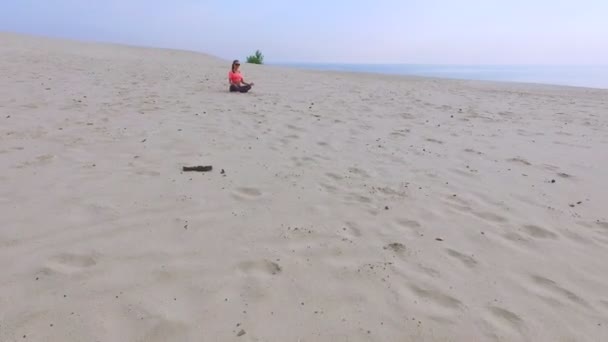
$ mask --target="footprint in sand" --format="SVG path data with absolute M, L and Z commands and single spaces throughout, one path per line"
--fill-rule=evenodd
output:
M 604 229 L 608 229 L 608 222 L 597 221 L 596 224 L 600 227 Z
M 500 307 L 494 306 L 488 306 L 489 315 L 485 317 L 487 317 L 490 324 L 491 324 L 492 336 L 496 338 L 496 332 L 501 330 L 504 331 L 509 331 L 515 334 L 521 334 L 525 327 L 524 320 L 516 314 L 506 309 Z
M 483 153 L 479 151 L 469 148 L 468 148 L 464 150 L 465 152 L 470 153 L 476 154 L 478 155 L 482 155 Z
M 256 188 L 244 187 L 240 187 L 235 190 L 233 194 L 237 199 L 251 200 L 259 197 L 262 196 L 262 192 L 258 189 Z
M 443 307 L 451 309 L 461 309 L 462 305 L 461 301 L 434 289 L 424 289 L 415 285 L 411 284 L 409 286 L 416 296 L 427 299 Z
M 531 278 L 533 282 L 545 290 L 549 292 L 557 295 L 561 297 L 566 298 L 571 301 L 583 306 L 588 307 L 588 303 L 580 297 L 571 291 L 566 289 L 559 285 L 554 281 L 550 279 L 537 275 L 532 275 Z
M 511 231 L 504 234 L 502 236 L 508 240 L 518 243 L 518 244 L 522 242 L 526 242 L 529 240 L 527 239 L 521 235 L 515 232 L 513 232 Z
M 331 194 L 334 194 L 339 192 L 339 189 L 336 187 L 335 186 L 323 183 L 320 183 L 320 186 L 326 191 Z
M 476 178 L 476 175 L 469 170 L 464 170 L 452 168 L 451 169 L 447 169 L 451 172 L 460 176 L 463 176 L 469 178 Z
M 259 275 L 276 275 L 281 273 L 282 269 L 280 265 L 274 262 L 265 259 L 258 261 L 249 261 L 243 262 L 238 265 L 238 269 L 244 273 L 250 275 L 258 274 Z
M 414 237 L 418 237 L 423 236 L 423 234 L 421 230 L 421 225 L 418 221 L 406 219 L 404 218 L 399 218 L 394 221 L 394 224 L 398 230 L 402 231 L 409 234 Z
M 346 227 L 343 228 L 343 231 L 347 232 L 351 235 L 355 237 L 359 237 L 362 235 L 361 230 L 357 224 L 352 222 L 347 222 L 345 223 Z
M 414 229 L 422 227 L 420 226 L 422 225 L 418 222 L 414 220 L 404 219 L 397 219 L 396 221 L 398 225 L 399 225 L 405 228 Z
M 506 222 L 508 220 L 507 219 L 503 217 L 493 213 L 485 212 L 474 212 L 474 215 L 485 220 L 498 223 Z
M 402 137 L 406 137 L 408 136 L 407 133 L 409 133 L 409 130 L 396 130 L 389 134 L 392 136 Z
M 296 134 L 292 134 L 285 136 L 285 139 L 289 139 L 296 140 L 300 138 L 300 136 Z
M 561 172 L 556 174 L 558 175 L 558 176 L 562 178 L 569 179 L 567 178 L 572 178 L 573 176 L 569 174 Z
M 438 144 L 444 144 L 444 142 L 443 141 L 432 138 L 429 138 L 425 139 L 426 141 Z
M 549 171 L 558 172 L 560 168 L 557 166 L 552 165 L 548 164 L 543 164 L 542 167 L 543 168 Z
M 525 159 L 520 157 L 515 157 L 517 158 L 513 158 L 506 160 L 513 163 L 515 163 L 520 164 L 528 166 L 533 165 Z
M 17 168 L 21 169 L 26 167 L 35 166 L 42 166 L 48 164 L 54 160 L 56 156 L 49 154 L 45 155 L 41 155 L 37 157 L 33 160 L 27 161 L 17 166 Z
M 522 327 L 523 321 L 519 316 L 510 311 L 500 307 L 491 306 L 489 309 L 492 314 L 508 323 L 512 328 L 518 329 Z
M 381 193 L 385 195 L 391 196 L 395 196 L 406 197 L 406 193 L 407 192 L 403 191 L 396 190 L 387 186 L 387 187 L 376 188 Z
M 305 132 L 306 130 L 300 127 L 289 124 L 287 124 L 286 127 L 291 130 L 293 130 L 299 132 Z
M 529 235 L 534 238 L 545 239 L 557 239 L 558 235 L 546 229 L 533 225 L 527 225 L 523 226 L 524 231 Z
M 48 262 L 48 269 L 55 272 L 62 273 L 73 273 L 82 271 L 87 268 L 94 266 L 96 263 L 95 259 L 91 256 L 74 254 L 64 253 L 51 257 Z
M 348 169 L 349 172 L 356 175 L 360 176 L 364 178 L 368 178 L 370 177 L 368 173 L 364 170 L 354 167 L 352 167 Z
M 343 179 L 343 176 L 333 173 L 329 172 L 328 173 L 324 174 L 328 177 L 334 180 L 338 181 Z
M 459 260 L 460 261 L 466 266 L 470 268 L 472 268 L 476 266 L 477 265 L 477 261 L 472 256 L 466 255 L 457 251 L 451 249 L 447 249 L 447 251 L 448 255 Z
M 354 201 L 361 203 L 367 204 L 372 203 L 372 199 L 369 198 L 369 197 L 357 194 L 352 194 L 351 197 Z
M 417 264 L 419 265 L 416 265 L 419 271 L 427 276 L 434 278 L 439 278 L 441 275 L 440 271 L 437 270 L 433 268 L 422 264 Z
M 157 177 L 161 175 L 161 173 L 157 171 L 143 170 L 140 170 L 136 171 L 137 176 L 138 175 L 143 176 Z
M 304 162 L 299 159 L 301 158 L 296 157 L 292 157 L 290 158 L 293 163 L 295 168 L 299 168 L 306 164 Z

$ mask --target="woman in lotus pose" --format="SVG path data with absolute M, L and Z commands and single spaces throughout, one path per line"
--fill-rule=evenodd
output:
M 252 83 L 246 83 L 243 78 L 239 70 L 240 66 L 240 62 L 237 60 L 233 60 L 231 71 L 229 72 L 230 92 L 237 92 L 246 93 L 251 89 L 254 84 Z

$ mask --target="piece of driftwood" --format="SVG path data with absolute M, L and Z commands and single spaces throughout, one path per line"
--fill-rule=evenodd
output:
M 213 167 L 211 166 L 184 166 L 183 169 L 184 172 L 207 172 L 212 171 Z

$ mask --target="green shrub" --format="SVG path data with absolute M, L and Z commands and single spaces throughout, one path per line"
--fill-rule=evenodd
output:
M 246 58 L 247 62 L 247 63 L 256 64 L 263 64 L 264 57 L 260 50 L 257 50 L 254 55 L 249 56 Z

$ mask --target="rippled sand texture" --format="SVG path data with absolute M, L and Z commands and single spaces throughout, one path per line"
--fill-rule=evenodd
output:
M 608 335 L 608 91 L 572 88 L 303 71 L 244 64 L 245 77 L 257 83 L 251 94 L 228 94 L 225 80 L 230 63 L 197 53 L 57 41 L 0 33 L 0 337 L 4 341 L 603 341 Z M 180 168 L 193 165 L 214 165 L 209 173 L 183 173 Z

